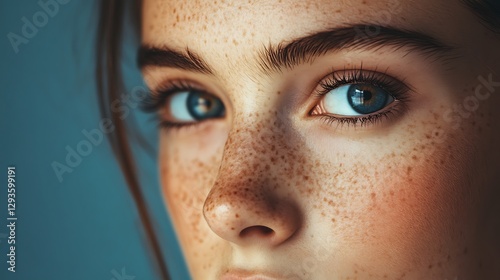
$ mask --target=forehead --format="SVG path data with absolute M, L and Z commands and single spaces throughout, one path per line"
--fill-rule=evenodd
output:
M 438 1 L 432 0 L 410 1 L 393 0 L 379 1 L 355 0 L 344 1 L 340 0 L 316 1 L 275 0 L 265 1 L 187 1 L 143 0 L 143 44 L 169 48 L 180 51 L 188 49 L 199 55 L 210 64 L 228 68 L 232 64 L 252 64 L 260 50 L 268 45 L 281 43 L 316 32 L 345 25 L 361 24 L 389 26 L 419 31 L 450 42 L 455 34 L 449 30 L 460 23 L 452 20 L 457 19 L 471 18 L 458 0 Z
M 252 45 L 264 41 L 276 42 L 287 38 L 296 37 L 315 30 L 334 27 L 349 23 L 369 23 L 383 25 L 410 26 L 417 21 L 421 23 L 430 22 L 432 26 L 438 27 L 437 23 L 444 23 L 449 22 L 451 18 L 443 19 L 443 13 L 451 11 L 452 6 L 456 5 L 456 1 L 449 1 L 444 5 L 437 1 L 424 0 L 418 1 L 407 1 L 395 0 L 377 1 L 355 0 L 344 1 L 340 0 L 316 1 L 275 0 L 269 1 L 188 1 L 144 0 L 143 25 L 144 41 L 152 43 L 156 42 L 176 44 L 194 43 L 199 40 L 199 46 L 214 42 L 238 45 Z

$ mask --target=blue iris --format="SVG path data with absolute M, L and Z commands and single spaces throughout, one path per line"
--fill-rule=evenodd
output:
M 216 118 L 223 117 L 225 112 L 224 106 L 221 100 L 209 94 L 197 91 L 190 91 L 187 98 L 186 103 L 189 114 L 196 120 L 202 120 L 212 118 Z
M 349 86 L 347 93 L 347 98 L 350 105 L 357 113 L 362 114 L 368 114 L 376 112 L 384 108 L 387 104 L 390 96 L 387 92 L 380 88 L 376 86 L 368 84 L 354 84 Z

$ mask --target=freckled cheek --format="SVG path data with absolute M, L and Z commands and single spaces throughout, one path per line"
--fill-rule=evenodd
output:
M 203 216 L 203 205 L 208 194 L 215 181 L 219 163 L 218 157 L 214 155 L 206 159 L 185 158 L 184 149 L 170 150 L 165 149 L 160 156 L 161 177 L 163 196 L 168 206 L 168 210 L 181 245 L 186 260 L 193 277 L 197 279 L 204 279 L 203 272 L 215 268 L 217 263 L 213 257 L 213 252 L 218 252 L 221 257 L 226 248 L 220 242 L 220 238 L 213 233 L 206 222 Z M 201 272 L 203 275 L 196 275 Z
M 379 174 L 371 184 L 374 188 L 370 190 L 361 183 L 354 187 L 368 192 L 353 200 L 359 212 L 354 214 L 356 222 L 344 226 L 349 229 L 347 238 L 355 244 L 351 248 L 353 252 L 363 252 L 360 256 L 369 256 L 378 255 L 379 259 L 399 267 L 414 267 L 423 262 L 441 258 L 442 248 L 447 248 L 448 254 L 463 249 L 464 244 L 459 232 L 465 231 L 465 227 L 468 223 L 465 212 L 471 209 L 467 202 L 465 194 L 468 186 L 464 182 L 464 176 L 459 176 L 461 169 L 459 162 L 451 162 L 448 154 L 443 152 L 435 153 L 427 153 L 423 152 L 418 155 L 431 159 L 422 163 L 414 163 L 406 157 L 391 161 L 387 160 L 375 172 Z M 352 248 L 358 246 L 358 251 Z
M 211 151 L 210 153 L 203 151 L 194 151 L 192 143 L 186 141 L 182 142 L 164 136 L 161 140 L 161 147 L 159 159 L 161 181 L 164 200 L 165 200 L 176 231 L 180 239 L 182 244 L 189 246 L 193 240 L 202 240 L 210 231 L 203 217 L 203 205 L 208 194 L 215 181 L 220 163 L 220 159 L 223 145 L 218 144 L 222 141 L 207 142 L 206 150 Z
M 176 161 L 176 157 L 168 156 L 164 156 L 161 165 L 162 172 L 161 177 L 163 193 L 165 198 L 169 205 L 173 215 L 178 216 L 185 216 L 189 219 L 198 219 L 202 214 L 202 208 L 205 200 L 210 190 L 213 185 L 217 175 L 218 165 L 218 160 L 214 158 L 208 161 L 194 160 L 189 161 L 188 159 L 182 158 Z
M 185 215 L 194 216 L 195 212 L 199 217 L 205 199 L 214 183 L 220 165 L 224 144 L 227 137 L 227 130 L 223 122 L 213 122 L 212 124 L 201 126 L 200 130 L 192 131 L 187 130 L 170 134 L 166 133 L 161 136 L 161 148 L 159 158 L 159 163 L 161 170 L 161 178 L 164 197 L 170 206 L 171 214 L 176 216 Z

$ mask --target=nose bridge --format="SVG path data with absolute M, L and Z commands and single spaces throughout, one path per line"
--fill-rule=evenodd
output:
M 286 169 L 287 163 L 286 156 L 294 156 L 289 153 L 291 150 L 292 139 L 287 130 L 285 121 L 279 117 L 277 113 L 270 112 L 262 115 L 235 118 L 225 146 L 221 168 L 219 176 L 231 175 L 231 173 L 243 179 L 253 181 L 252 177 L 264 183 L 271 176 L 275 176 L 275 167 L 279 164 L 280 167 Z M 223 183 L 222 180 L 218 180 L 219 185 Z

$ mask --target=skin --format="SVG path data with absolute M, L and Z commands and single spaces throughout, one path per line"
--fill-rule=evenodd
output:
M 492 93 L 483 85 L 481 92 L 489 97 L 474 103 L 471 98 L 480 82 L 479 75 L 500 83 L 500 54 L 500 39 L 481 24 L 473 13 L 456 1 L 286 1 L 203 1 L 179 1 L 145 0 L 143 6 L 143 43 L 183 51 L 187 47 L 201 57 L 214 71 L 213 75 L 173 68 L 152 66 L 144 67 L 143 72 L 147 85 L 153 89 L 170 80 L 189 80 L 221 99 L 226 109 L 225 118 L 207 120 L 193 126 L 161 131 L 159 160 L 163 194 L 193 279 L 236 279 L 257 275 L 286 279 L 498 279 L 500 275 L 500 223 L 496 213 L 500 213 L 500 179 L 498 169 L 500 165 L 499 84 L 494 84 Z M 376 50 L 342 50 L 325 54 L 305 64 L 268 75 L 258 66 L 258 52 L 265 45 L 289 41 L 323 29 L 359 22 L 376 23 L 423 32 L 455 48 L 454 58 L 445 63 L 408 50 L 383 47 Z M 362 63 L 364 69 L 386 69 L 385 73 L 405 82 L 413 88 L 401 109 L 376 123 L 359 126 L 326 122 L 309 112 L 321 101 L 312 94 L 319 81 L 335 69 L 359 69 Z M 159 112 L 161 117 L 169 116 L 166 107 Z

